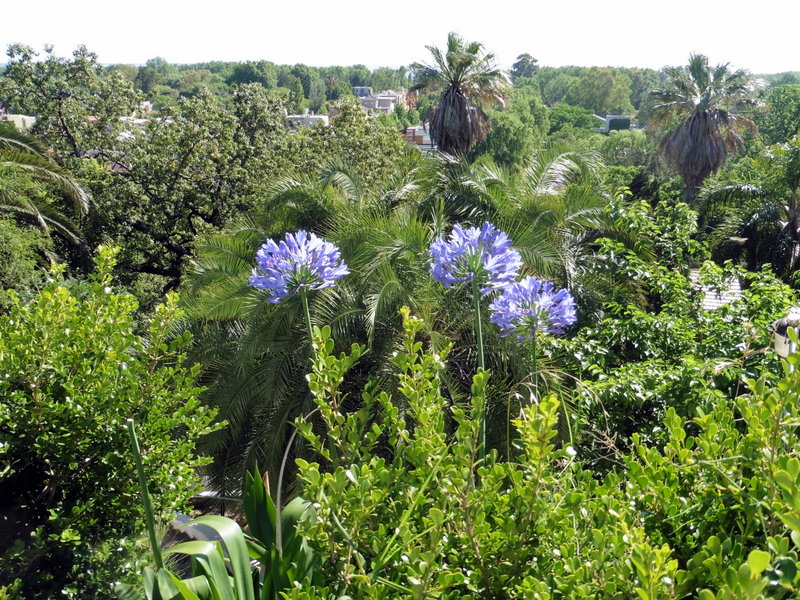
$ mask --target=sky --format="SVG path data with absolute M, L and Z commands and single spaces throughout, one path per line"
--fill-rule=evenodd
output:
M 3 7 L 0 22 L 0 46 L 21 42 L 40 51 L 45 43 L 53 44 L 58 55 L 67 56 L 81 43 L 97 54 L 101 63 L 141 64 L 158 55 L 173 63 L 194 63 L 212 60 L 231 61 L 266 59 L 279 64 L 303 63 L 314 66 L 363 64 L 369 67 L 396 67 L 429 60 L 425 45 L 444 47 L 448 32 L 455 31 L 469 41 L 478 41 L 497 56 L 498 67 L 509 68 L 519 54 L 529 53 L 543 65 L 615 66 L 660 68 L 667 65 L 684 65 L 691 53 L 705 53 L 713 64 L 726 62 L 754 73 L 800 72 L 800 49 L 798 31 L 800 4 L 797 0 L 764 0 L 760 2 L 684 0 L 661 1 L 635 0 L 539 0 L 458 0 L 356 0 L 324 1 L 226 0 L 219 2 L 174 0 L 122 2 L 103 0 L 39 0 L 31 3 L 11 2 Z

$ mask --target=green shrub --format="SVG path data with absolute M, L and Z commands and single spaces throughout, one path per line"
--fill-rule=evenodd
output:
M 657 447 L 634 435 L 634 450 L 602 479 L 584 468 L 574 449 L 553 445 L 560 407 L 552 396 L 530 403 L 516 421 L 515 461 L 499 462 L 493 451 L 482 465 L 478 457 L 478 418 L 489 380 L 487 372 L 475 375 L 470 404 L 449 406 L 440 391 L 444 355 L 423 351 L 420 321 L 405 314 L 406 341 L 395 357 L 400 402 L 367 386 L 360 411 L 344 414 L 338 387 L 363 350 L 355 345 L 349 355 L 333 356 L 330 332 L 324 328 L 315 341 L 316 354 L 309 384 L 326 431 L 300 420 L 297 425 L 326 465 L 298 460 L 303 496 L 314 502 L 318 519 L 301 523 L 301 530 L 319 555 L 326 588 L 299 584 L 287 597 L 296 600 L 316 598 L 564 598 L 659 599 L 697 597 L 705 600 L 743 598 L 754 600 L 796 597 L 800 580 L 797 565 L 800 542 L 800 441 L 794 431 L 800 422 L 800 372 L 786 369 L 784 378 L 769 386 L 764 378 L 747 382 L 749 393 L 734 400 L 714 394 L 707 410 L 697 408 L 694 417 L 684 418 L 668 408 L 663 424 L 668 442 Z M 800 365 L 800 355 L 794 355 L 791 364 Z
M 133 540 L 144 531 L 136 482 L 136 474 L 124 424 L 132 416 L 138 424 L 145 466 L 151 480 L 155 507 L 160 518 L 169 519 L 178 507 L 184 506 L 198 486 L 194 468 L 204 462 L 193 453 L 197 438 L 207 432 L 215 414 L 198 404 L 197 369 L 184 366 L 181 352 L 188 340 L 184 335 L 168 343 L 169 328 L 178 314 L 174 295 L 157 309 L 144 337 L 136 333 L 133 315 L 136 305 L 131 296 L 114 294 L 109 284 L 115 254 L 105 249 L 96 260 L 97 271 L 88 282 L 62 282 L 58 275 L 28 304 L 15 299 L 7 315 L 0 317 L 0 509 L 13 526 L 0 544 L 0 586 L 12 584 L 17 578 L 15 597 L 29 598 L 78 597 L 110 597 L 110 584 L 126 576 L 133 566 Z
M 349 413 L 340 389 L 345 373 L 359 361 L 364 350 L 355 344 L 349 354 L 334 355 L 329 328 L 316 329 L 314 362 L 308 380 L 320 421 L 297 420 L 297 428 L 319 455 L 320 463 L 298 460 L 302 492 L 316 510 L 292 521 L 294 550 L 255 552 L 267 574 L 284 568 L 290 555 L 295 569 L 314 563 L 313 582 L 301 572 L 285 599 L 488 598 L 546 600 L 568 598 L 665 600 L 677 598 L 771 600 L 795 598 L 800 590 L 798 551 L 800 547 L 800 395 L 800 354 L 792 355 L 782 377 L 770 385 L 765 377 L 747 380 L 747 393 L 732 400 L 718 393 L 686 419 L 669 407 L 663 421 L 666 442 L 655 446 L 634 434 L 633 448 L 603 479 L 583 467 L 581 456 L 571 447 L 559 448 L 553 443 L 560 409 L 552 395 L 530 403 L 513 423 L 517 432 L 513 460 L 501 463 L 494 452 L 479 460 L 478 416 L 486 397 L 490 375 L 484 371 L 474 377 L 471 400 L 453 407 L 441 394 L 445 353 L 423 351 L 422 322 L 405 313 L 405 338 L 394 358 L 398 378 L 397 399 L 368 384 L 361 408 Z M 217 584 L 221 591 L 250 581 L 246 565 L 234 566 L 244 553 L 231 551 L 232 579 L 222 569 L 222 554 L 210 544 L 191 543 L 182 550 L 211 557 L 196 564 L 197 575 L 183 582 L 197 591 Z M 274 516 L 263 492 L 247 516 L 274 539 Z M 175 590 L 174 598 L 192 598 L 168 572 L 145 576 L 146 590 Z M 232 521 L 230 535 L 242 537 Z M 141 597 L 129 590 L 126 600 Z
M 5 312 L 11 305 L 10 293 L 8 290 L 13 289 L 21 296 L 26 299 L 34 293 L 37 288 L 44 283 L 44 275 L 40 267 L 43 253 L 51 250 L 52 244 L 41 231 L 19 227 L 9 218 L 2 216 L 0 220 L 0 312 Z
M 755 273 L 728 262 L 721 267 L 704 259 L 707 255 L 706 245 L 696 241 L 696 215 L 684 204 L 670 205 L 662 203 L 652 210 L 645 202 L 612 202 L 610 209 L 616 222 L 630 230 L 637 242 L 633 250 L 616 241 L 601 240 L 596 268 L 624 276 L 631 287 L 639 288 L 639 297 L 633 300 L 620 294 L 604 304 L 604 319 L 583 328 L 568 341 L 559 341 L 567 367 L 582 382 L 575 404 L 583 414 L 578 444 L 584 456 L 591 452 L 605 465 L 614 453 L 629 451 L 631 434 L 638 432 L 643 442 L 664 443 L 664 430 L 660 426 L 668 408 L 674 409 L 681 418 L 692 418 L 697 408 L 706 408 L 718 398 L 733 398 L 744 390 L 741 377 L 757 377 L 761 372 L 779 372 L 777 356 L 763 350 L 771 344 L 770 323 L 786 314 L 796 294 L 767 268 Z M 713 310 L 704 309 L 705 293 L 701 285 L 732 300 Z M 733 280 L 741 287 L 741 296 L 735 299 L 729 289 Z M 688 266 L 700 266 L 694 279 Z
M 559 412 L 559 405 L 551 396 L 528 406 L 516 422 L 516 461 L 499 463 L 494 451 L 479 465 L 478 418 L 490 378 L 486 372 L 475 375 L 471 403 L 449 407 L 440 392 L 444 355 L 422 351 L 420 321 L 405 315 L 406 341 L 393 360 L 399 371 L 399 404 L 368 386 L 363 395 L 364 405 L 358 412 L 343 415 L 338 387 L 345 371 L 361 356 L 357 345 L 349 355 L 332 356 L 333 343 L 326 328 L 316 340 L 317 352 L 309 384 L 326 427 L 326 434 L 300 420 L 298 428 L 329 466 L 298 460 L 304 496 L 316 504 L 318 520 L 305 523 L 305 535 L 321 557 L 320 567 L 325 573 L 327 589 L 299 586 L 287 597 L 295 599 L 326 598 L 595 598 L 668 597 L 674 591 L 678 564 L 668 546 L 650 543 L 641 517 L 626 501 L 620 476 L 611 475 L 601 482 L 579 467 L 571 448 L 556 449 L 553 444 Z

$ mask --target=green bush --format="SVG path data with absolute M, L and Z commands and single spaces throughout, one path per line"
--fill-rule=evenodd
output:
M 718 398 L 734 398 L 743 391 L 742 378 L 778 371 L 778 358 L 772 353 L 763 351 L 772 343 L 768 324 L 786 314 L 795 294 L 767 270 L 754 273 L 729 264 L 722 268 L 709 262 L 703 264 L 696 281 L 674 269 L 646 264 L 615 245 L 615 262 L 629 270 L 630 275 L 647 288 L 649 305 L 645 308 L 629 304 L 610 304 L 603 320 L 582 330 L 562 346 L 574 373 L 582 382 L 575 401 L 582 415 L 578 444 L 585 453 L 593 453 L 602 462 L 617 452 L 629 449 L 631 435 L 637 432 L 642 440 L 651 443 L 664 442 L 664 430 L 659 426 L 669 408 L 683 418 L 692 418 L 698 408 L 706 408 Z M 703 308 L 704 295 L 700 283 L 711 289 L 726 289 L 733 278 L 742 285 L 741 297 L 710 311 Z
M 475 375 L 471 403 L 450 407 L 440 392 L 443 355 L 422 350 L 421 322 L 405 314 L 406 341 L 394 359 L 399 372 L 399 401 L 366 388 L 361 411 L 343 415 L 338 387 L 346 371 L 361 357 L 358 345 L 347 355 L 333 356 L 329 330 L 322 330 L 315 344 L 317 351 L 309 381 L 326 433 L 301 420 L 297 426 L 328 466 L 298 460 L 304 496 L 316 504 L 317 520 L 304 522 L 306 537 L 320 556 L 327 587 L 296 586 L 289 599 L 332 598 L 633 598 L 774 599 L 795 597 L 800 581 L 797 564 L 800 541 L 800 441 L 794 432 L 800 421 L 800 373 L 786 369 L 784 378 L 771 387 L 762 379 L 747 382 L 749 393 L 733 401 L 721 396 L 686 419 L 669 408 L 663 423 L 668 438 L 664 446 L 649 445 L 635 435 L 633 451 L 603 479 L 584 469 L 574 449 L 553 446 L 560 407 L 551 396 L 529 404 L 516 421 L 515 461 L 498 462 L 494 452 L 480 465 L 478 449 L 478 416 L 487 389 L 488 373 Z M 800 364 L 799 354 L 790 363 Z
M 314 563 L 314 582 L 301 574 L 284 594 L 288 600 L 426 598 L 482 598 L 547 600 L 561 598 L 666 600 L 675 598 L 771 600 L 795 598 L 800 590 L 798 551 L 800 547 L 800 394 L 800 354 L 792 355 L 782 377 L 769 386 L 765 377 L 746 381 L 746 393 L 734 399 L 718 394 L 687 418 L 668 408 L 663 423 L 666 441 L 656 446 L 634 434 L 632 450 L 603 478 L 584 468 L 581 455 L 572 448 L 554 445 L 560 405 L 552 396 L 530 401 L 515 420 L 514 460 L 500 462 L 492 451 L 483 462 L 479 457 L 479 415 L 486 398 L 490 374 L 482 372 L 474 376 L 471 400 L 453 406 L 441 394 L 445 352 L 423 351 L 423 323 L 404 312 L 405 341 L 394 357 L 398 380 L 396 399 L 368 384 L 358 411 L 345 411 L 349 403 L 340 390 L 346 372 L 361 359 L 364 349 L 357 345 L 335 357 L 329 327 L 315 332 L 313 366 L 307 382 L 317 404 L 313 416 L 296 421 L 299 432 L 316 451 L 321 463 L 298 460 L 302 494 L 311 501 L 315 511 L 292 521 L 293 548 L 308 548 L 298 555 L 287 548 L 249 554 L 259 558 L 268 577 L 294 556 L 293 569 Z M 196 576 L 183 582 L 165 572 L 144 576 L 146 590 L 175 591 L 158 597 L 196 598 L 178 584 L 198 590 L 217 587 L 221 597 L 256 598 L 242 550 L 231 550 L 232 579 L 224 571 L 221 551 L 210 544 L 194 542 L 180 550 L 209 557 L 196 563 Z M 263 494 L 251 507 L 260 507 L 264 515 L 248 513 L 251 528 L 274 532 L 275 516 Z M 245 547 L 241 533 L 232 521 L 225 537 Z M 141 597 L 128 588 L 126 600 Z
M 52 244 L 41 231 L 19 227 L 7 217 L 0 217 L 0 312 L 4 312 L 11 306 L 10 289 L 14 289 L 18 295 L 26 299 L 44 282 L 44 275 L 39 263 L 43 261 L 43 254 L 51 250 Z
M 173 295 L 157 309 L 145 335 L 138 335 L 133 315 L 136 305 L 131 296 L 114 294 L 110 286 L 114 253 L 105 249 L 96 260 L 97 271 L 88 282 L 62 282 L 58 274 L 29 304 L 14 299 L 8 314 L 0 318 L 0 508 L 11 528 L 0 540 L 0 586 L 13 586 L 5 592 L 17 598 L 90 597 L 111 597 L 111 583 L 127 576 L 135 567 L 134 540 L 144 532 L 133 461 L 124 424 L 129 417 L 136 419 L 158 516 L 167 520 L 199 488 L 194 468 L 204 462 L 193 453 L 197 438 L 209 431 L 214 413 L 198 404 L 197 369 L 184 366 L 181 352 L 188 340 L 186 335 L 168 342 L 169 327 L 178 315 Z
M 305 535 L 320 556 L 328 588 L 296 587 L 288 597 L 293 599 L 328 598 L 594 598 L 669 597 L 675 589 L 678 564 L 668 546 L 650 542 L 640 514 L 630 508 L 619 475 L 599 481 L 577 464 L 573 449 L 553 447 L 560 406 L 551 396 L 528 406 L 514 424 L 518 432 L 515 461 L 498 462 L 494 451 L 479 465 L 478 418 L 490 378 L 486 372 L 475 375 L 471 403 L 450 407 L 440 392 L 444 355 L 422 351 L 420 321 L 405 315 L 406 341 L 393 360 L 399 371 L 398 402 L 368 386 L 363 395 L 364 405 L 358 412 L 343 415 L 338 387 L 344 372 L 358 360 L 362 350 L 356 345 L 349 355 L 333 356 L 329 330 L 322 330 L 309 383 L 327 432 L 322 434 L 308 422 L 297 422 L 301 432 L 329 466 L 298 460 L 304 496 L 316 504 L 318 520 L 305 523 Z

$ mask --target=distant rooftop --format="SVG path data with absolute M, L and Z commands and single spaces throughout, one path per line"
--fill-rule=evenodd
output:
M 740 300 L 742 297 L 741 285 L 738 279 L 732 278 L 724 282 L 724 287 L 717 289 L 707 285 L 702 285 L 698 283 L 700 273 L 700 269 L 692 269 L 690 273 L 690 278 L 704 294 L 701 306 L 704 310 L 713 311 L 736 300 Z

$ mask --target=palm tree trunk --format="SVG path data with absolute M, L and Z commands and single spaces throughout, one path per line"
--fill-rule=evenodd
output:
M 684 201 L 690 206 L 694 206 L 696 200 L 700 190 L 700 185 L 693 185 L 685 182 L 684 193 Z

